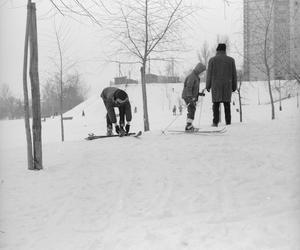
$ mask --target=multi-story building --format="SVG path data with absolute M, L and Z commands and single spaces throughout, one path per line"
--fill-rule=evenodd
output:
M 266 80 L 267 76 L 267 71 L 266 64 L 268 65 L 271 75 L 271 79 L 285 78 L 286 79 L 290 77 L 290 71 L 299 63 L 300 35 L 300 12 L 299 10 L 300 0 L 244 0 L 244 69 L 246 80 Z

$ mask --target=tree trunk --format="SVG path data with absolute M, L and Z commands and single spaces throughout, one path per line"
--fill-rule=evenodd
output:
M 275 119 L 275 113 L 274 104 L 272 92 L 271 86 L 270 73 L 268 70 L 268 86 L 270 99 L 271 109 L 271 118 L 272 120 Z
M 27 9 L 27 16 L 26 25 L 25 38 L 24 51 L 23 72 L 23 83 L 24 105 L 24 112 L 25 128 L 26 132 L 27 148 L 27 155 L 28 169 L 33 171 L 34 167 L 33 163 L 32 146 L 32 142 L 30 124 L 30 116 L 29 105 L 28 94 L 27 79 L 28 57 L 28 42 L 30 30 L 31 22 L 31 0 L 28 0 Z
M 63 82 L 62 78 L 63 72 L 62 55 L 61 49 L 60 45 L 59 40 L 58 41 L 60 57 L 60 112 L 61 128 L 61 137 L 62 143 L 64 140 L 64 131 L 63 114 Z M 58 39 L 58 35 L 57 38 Z
M 263 54 L 264 52 L 264 64 L 266 69 L 266 73 L 268 82 L 268 86 L 270 99 L 271 109 L 271 118 L 272 120 L 275 119 L 275 113 L 273 97 L 272 93 L 271 82 L 271 78 L 270 73 L 271 75 L 269 63 L 268 62 L 267 51 L 269 47 L 268 46 L 268 34 L 270 26 L 270 20 L 268 20 L 268 23 L 265 31 L 264 40 L 264 49 Z M 272 6 L 273 8 L 274 1 L 272 1 Z
M 143 66 L 141 68 L 141 79 L 142 89 L 143 105 L 143 109 L 144 113 L 143 117 L 144 121 L 144 131 L 148 131 L 150 130 L 149 125 L 148 115 L 147 100 L 146 86 L 145 79 L 145 64 L 143 64 Z
M 38 67 L 38 51 L 37 34 L 36 11 L 35 3 L 31 3 L 31 23 L 30 46 L 30 72 L 29 70 L 31 83 L 32 103 L 32 111 L 33 121 L 32 125 L 33 135 L 33 140 L 34 162 L 34 169 L 39 170 L 43 168 L 42 163 L 42 146 L 41 129 L 40 94 L 39 80 Z
M 62 79 L 60 85 L 61 90 L 59 91 L 61 91 L 60 98 L 60 112 L 61 128 L 61 139 L 63 143 L 64 140 L 64 130 L 63 115 L 63 92 L 62 83 Z

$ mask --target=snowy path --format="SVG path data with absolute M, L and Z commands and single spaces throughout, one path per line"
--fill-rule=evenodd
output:
M 121 249 L 154 249 L 158 250 L 175 249 L 289 249 L 299 249 L 300 243 L 300 188 L 299 151 L 300 141 L 299 118 L 290 117 L 285 121 L 270 121 L 266 123 L 233 124 L 225 135 L 211 136 L 175 135 L 162 135 L 158 132 L 146 133 L 141 139 L 125 138 L 46 144 L 44 148 L 44 171 L 33 172 L 25 170 L 26 156 L 23 148 L 1 151 L 1 180 L 0 249 L 68 249 L 72 250 Z

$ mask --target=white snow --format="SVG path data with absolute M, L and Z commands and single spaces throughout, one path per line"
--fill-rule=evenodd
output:
M 293 250 L 300 249 L 300 157 L 299 153 L 300 139 L 300 116 L 295 97 L 282 101 L 283 111 L 279 112 L 276 102 L 276 120 L 271 120 L 270 105 L 257 105 L 256 86 L 245 94 L 249 105 L 243 106 L 244 122 L 240 124 L 238 114 L 235 110 L 238 106 L 232 106 L 232 124 L 223 135 L 161 134 L 163 130 L 176 118 L 170 129 L 184 129 L 186 111 L 180 116 L 172 116 L 172 106 L 180 100 L 182 84 L 151 84 L 147 86 L 148 104 L 151 132 L 144 133 L 141 138 L 111 138 L 88 141 L 83 139 L 89 133 L 105 134 L 105 111 L 99 93 L 64 115 L 73 116 L 73 120 L 65 120 L 65 143 L 60 142 L 60 118 L 50 118 L 43 122 L 43 149 L 44 171 L 27 171 L 26 147 L 23 120 L 0 121 L 0 249 L 11 250 L 118 250 L 175 250 L 179 249 L 232 250 Z M 131 86 L 127 88 L 133 109 L 137 105 L 138 113 L 133 116 L 132 131 L 143 129 L 141 91 L 140 86 Z M 212 116 L 210 94 L 206 94 L 199 108 L 194 124 L 204 128 L 210 125 Z M 261 96 L 267 96 L 266 91 L 260 87 Z M 80 116 L 84 109 L 86 117 Z

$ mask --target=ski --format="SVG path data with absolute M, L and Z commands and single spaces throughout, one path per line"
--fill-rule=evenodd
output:
M 92 133 L 87 135 L 89 136 L 84 139 L 86 140 L 91 140 L 104 138 L 119 137 L 134 137 L 136 138 L 141 136 L 142 135 L 142 131 L 137 131 L 139 132 L 135 133 L 134 132 L 123 135 L 114 134 L 112 135 L 96 135 Z
M 196 129 L 193 131 L 176 130 L 168 130 L 168 132 L 174 133 L 178 133 L 195 134 L 218 134 L 225 133 L 227 131 L 226 128 L 227 127 L 223 127 L 219 129 L 204 130 L 206 129 Z

